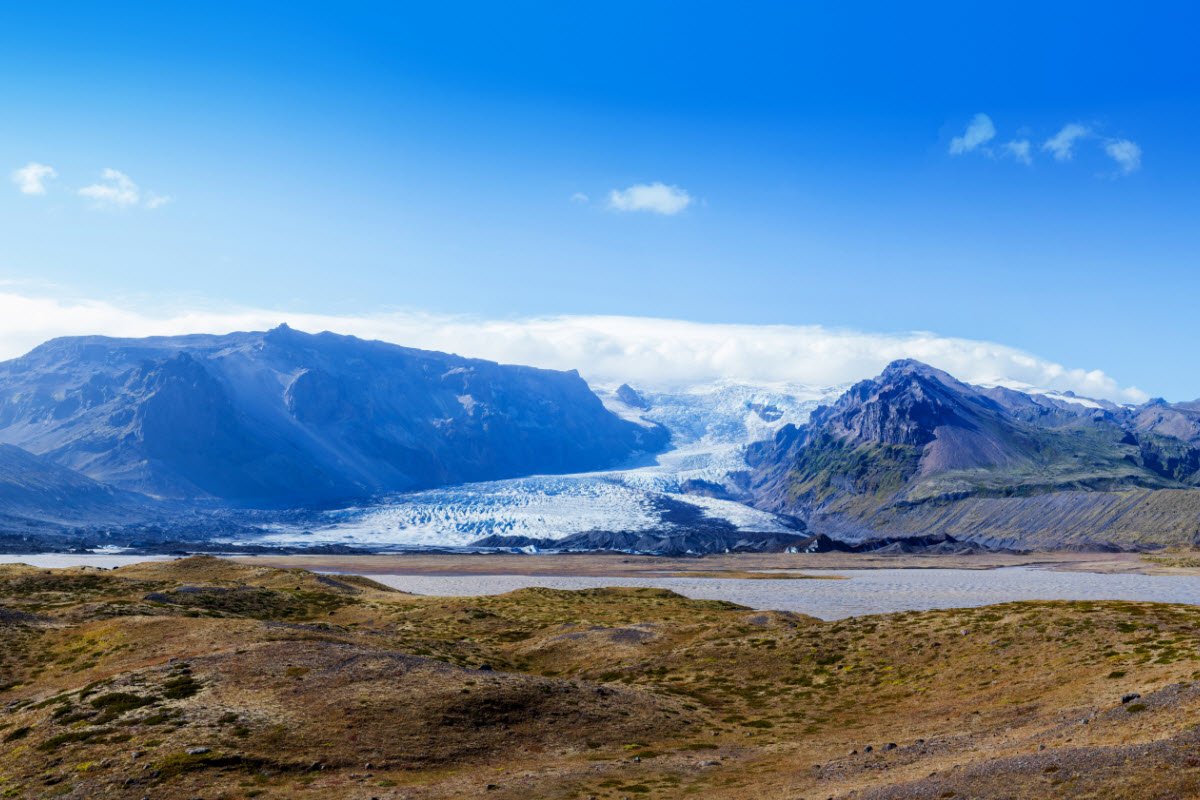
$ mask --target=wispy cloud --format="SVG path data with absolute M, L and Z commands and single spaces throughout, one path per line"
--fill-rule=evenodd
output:
M 1004 152 L 1020 163 L 1027 165 L 1032 165 L 1031 144 L 1028 139 L 1022 139 L 1006 142 L 1003 146 Z
M 1073 158 L 1075 144 L 1079 140 L 1092 134 L 1091 129 L 1078 123 L 1072 123 L 1066 125 L 1055 135 L 1042 144 L 1042 150 L 1051 152 L 1057 161 L 1066 161 Z
M 949 154 L 956 155 L 971 152 L 979 148 L 995 137 L 996 133 L 993 122 L 987 114 L 979 113 L 974 116 L 963 135 L 952 139 L 949 148 Z
M 588 195 L 584 193 L 580 192 L 575 192 L 570 198 L 571 202 L 579 204 L 584 204 L 588 203 L 590 199 Z
M 149 209 L 155 209 L 173 201 L 172 197 L 165 195 L 160 195 L 148 190 L 146 195 L 144 206 Z
M 1109 157 L 1116 161 L 1122 174 L 1128 174 L 1138 169 L 1141 164 L 1142 149 L 1135 143 L 1126 139 L 1110 140 L 1105 145 L 1105 151 Z
M 137 205 L 140 200 L 140 191 L 137 185 L 126 175 L 112 168 L 106 168 L 102 174 L 103 182 L 90 185 L 77 190 L 79 195 L 94 200 L 98 205 L 116 207 L 126 207 Z
M 102 174 L 102 181 L 79 189 L 78 195 L 93 200 L 98 207 L 111 208 L 126 208 L 142 206 L 148 209 L 157 209 L 173 200 L 170 196 L 158 194 L 152 191 L 145 192 L 126 174 L 111 168 L 106 168 Z
M 46 195 L 46 181 L 58 177 L 55 168 L 36 162 L 30 162 L 24 167 L 14 170 L 11 177 L 22 193 L 30 195 Z
M 1144 402 L 1148 395 L 1133 387 L 1122 386 L 1101 371 L 1068 368 L 1019 349 L 988 342 L 946 337 L 930 333 L 876 333 L 814 326 L 708 324 L 677 320 L 607 316 L 560 316 L 518 320 L 492 320 L 411 313 L 346 316 L 303 314 L 251 308 L 146 313 L 100 301 L 37 297 L 11 290 L 0 292 L 0 358 L 14 357 L 55 336 L 94 334 L 137 336 L 264 330 L 284 321 L 297 328 L 312 331 L 328 330 L 417 347 L 545 368 L 578 369 L 587 380 L 600 384 L 630 383 L 645 388 L 669 388 L 719 380 L 832 385 L 858 380 L 878 373 L 890 360 L 917 358 L 969 382 L 1065 391 L 1122 402 Z
M 677 186 L 668 186 L 660 182 L 650 184 L 637 184 L 622 190 L 612 190 L 609 195 L 609 208 L 620 211 L 644 211 L 666 215 L 676 215 L 693 203 L 693 199 L 688 192 Z
M 1089 140 L 1101 148 L 1107 156 L 1117 163 L 1118 170 L 1114 175 L 1128 175 L 1141 167 L 1142 150 L 1139 145 L 1128 139 L 1106 138 L 1093 128 L 1081 123 L 1070 123 L 1065 125 L 1040 145 L 1040 151 L 1050 153 L 1058 162 L 1068 162 L 1073 160 L 1081 142 Z M 996 130 L 990 118 L 981 112 L 973 118 L 963 135 L 952 139 L 949 150 L 953 156 L 977 150 L 990 157 L 1008 157 L 1019 163 L 1032 166 L 1034 153 L 1028 128 L 1019 128 L 1016 133 L 1017 137 L 1005 142 L 994 149 L 989 144 L 996 136 Z

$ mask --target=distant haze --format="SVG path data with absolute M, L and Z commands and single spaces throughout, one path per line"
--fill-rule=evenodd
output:
M 716 324 L 640 317 L 606 316 L 561 316 L 499 320 L 402 312 L 357 316 L 318 315 L 253 308 L 175 310 L 156 315 L 102 301 L 54 299 L 0 292 L 0 359 L 19 356 L 51 337 L 94 334 L 127 337 L 269 329 L 282 322 L 309 332 L 326 330 L 410 346 L 511 363 L 558 369 L 577 369 L 589 381 L 602 384 L 628 382 L 638 387 L 661 388 L 722 380 L 829 385 L 854 381 L 875 375 L 892 359 L 914 358 L 944 370 L 967 382 L 1061 391 L 1126 403 L 1143 403 L 1150 395 L 1135 386 L 1123 386 L 1100 370 L 1061 365 L 1022 350 L 990 342 L 944 337 L 924 332 L 879 333 L 819 326 Z

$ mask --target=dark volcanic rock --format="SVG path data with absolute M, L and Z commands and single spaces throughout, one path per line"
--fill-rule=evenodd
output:
M 708 531 L 680 531 L 667 534 L 640 532 L 586 532 L 559 539 L 539 539 L 523 536 L 492 535 L 475 541 L 471 546 L 491 548 L 515 549 L 532 547 L 541 550 L 579 552 L 610 551 L 672 555 L 736 552 L 841 553 L 922 554 L 980 552 L 987 549 L 975 543 L 959 542 L 948 536 L 889 537 L 852 544 L 836 540 L 824 535 L 784 534 L 769 532 Z
M 616 391 L 616 395 L 622 402 L 631 407 L 645 410 L 650 407 L 648 403 L 640 393 L 627 384 L 622 384 Z
M 532 539 L 528 537 L 495 535 L 479 539 L 471 544 L 476 547 L 499 548 L 520 548 L 535 547 L 540 550 L 550 550 L 564 552 L 621 552 L 666 555 L 682 555 L 712 553 L 735 553 L 782 552 L 806 540 L 804 535 L 769 532 L 749 532 L 694 531 L 666 533 L 646 532 L 585 532 L 558 539 Z
M 853 552 L 855 547 L 844 542 L 833 539 L 823 534 L 818 534 L 806 538 L 796 543 L 789 548 L 792 552 L 801 553 Z
M 783 412 L 774 405 L 754 402 L 748 404 L 749 409 L 755 413 L 762 420 L 768 422 L 775 422 L 783 418 Z

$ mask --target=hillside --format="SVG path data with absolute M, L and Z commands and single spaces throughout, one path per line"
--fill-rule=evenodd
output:
M 145 521 L 166 511 L 148 497 L 115 489 L 12 445 L 0 445 L 0 530 L 11 535 L 0 537 L 0 546 L 12 546 L 14 539 L 13 534 L 28 533 L 67 532 L 77 527 L 121 526 Z
M 311 335 L 282 326 L 268 332 L 131 339 L 88 337 L 53 340 L 0 367 L 0 442 L 16 445 L 113 487 L 166 498 L 268 506 L 316 506 L 356 500 L 388 492 L 533 474 L 576 472 L 615 466 L 666 446 L 667 434 L 661 428 L 628 422 L 609 412 L 578 374 L 499 364 L 326 333 Z
M 751 446 L 749 457 L 754 469 L 751 499 L 760 509 L 802 517 L 813 531 L 853 539 L 889 533 L 947 534 L 1002 545 L 1052 544 L 1067 541 L 1108 541 L 1146 544 L 1191 541 L 1200 536 L 1200 420 L 1196 404 L 1169 405 L 1159 400 L 1138 408 L 965 385 L 945 373 L 911 360 L 892 363 L 879 377 L 855 385 L 831 405 L 818 408 L 804 425 L 786 425 L 769 441 Z
M 826 622 L 797 613 L 755 611 L 726 602 L 691 600 L 660 588 L 524 589 L 504 595 L 463 598 L 410 596 L 365 579 L 194 558 L 111 570 L 0 566 L 0 792 L 5 796 L 185 800 L 198 797 L 315 798 L 681 798 L 867 797 L 871 798 L 1192 797 L 1200 786 L 1195 719 L 1200 703 L 1194 660 L 1200 613 L 1192 606 L 1118 602 L 1029 602 L 970 609 L 894 613 Z

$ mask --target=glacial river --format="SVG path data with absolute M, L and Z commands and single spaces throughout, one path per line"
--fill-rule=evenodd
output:
M 660 578 L 623 578 L 496 575 L 492 576 L 420 576 L 371 575 L 374 580 L 405 591 L 428 595 L 459 596 L 495 594 L 532 586 L 565 589 L 577 589 L 608 586 L 664 587 L 691 598 L 725 600 L 758 609 L 790 610 L 829 620 L 861 615 L 908 610 L 972 607 L 1022 600 L 1124 600 L 1200 604 L 1200 576 L 1159 576 L 1049 571 L 1021 566 L 992 570 L 915 569 L 839 570 L 833 573 L 847 580 L 754 580 L 664 577 Z
M 425 595 L 470 596 L 496 594 L 534 586 L 562 589 L 578 589 L 611 586 L 661 587 L 692 598 L 724 600 L 759 609 L 790 610 L 829 620 L 861 615 L 906 610 L 972 607 L 1022 600 L 1121 600 L 1200 604 L 1200 576 L 1160 576 L 1053 571 L 1024 566 L 991 570 L 909 569 L 839 570 L 826 573 L 809 570 L 809 574 L 839 575 L 846 580 L 757 580 L 663 577 L 579 577 L 506 575 L 384 575 L 363 573 L 382 583 L 404 591 Z M 41 567 L 62 567 L 84 564 L 109 568 L 131 563 L 169 558 L 109 554 L 0 555 L 0 563 L 22 562 Z

